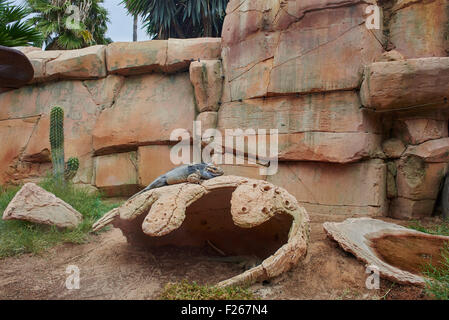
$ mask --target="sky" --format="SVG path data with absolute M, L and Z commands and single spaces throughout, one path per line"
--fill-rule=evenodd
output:
M 108 10 L 109 14 L 110 23 L 108 25 L 108 29 L 107 36 L 111 38 L 114 42 L 121 41 L 132 41 L 133 25 L 133 16 L 128 15 L 123 5 L 119 5 L 122 0 L 104 0 L 103 6 Z M 150 39 L 146 32 L 140 28 L 142 24 L 139 20 L 138 33 L 138 41 L 142 41 Z M 13 2 L 17 4 L 22 4 L 24 0 L 14 0 Z

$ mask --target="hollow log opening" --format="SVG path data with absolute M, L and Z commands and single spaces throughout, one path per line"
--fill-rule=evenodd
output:
M 294 219 L 289 215 L 285 214 L 276 215 L 260 225 L 252 228 L 242 228 L 235 225 L 232 219 L 231 210 L 231 197 L 236 188 L 223 188 L 213 190 L 190 205 L 186 211 L 186 218 L 179 228 L 164 236 L 158 237 L 151 237 L 143 233 L 141 227 L 146 215 L 145 213 L 132 221 L 116 220 L 113 225 L 120 228 L 131 244 L 156 250 L 173 248 L 198 249 L 203 255 L 220 255 L 211 248 L 213 246 L 224 252 L 226 256 L 255 256 L 263 260 L 273 254 L 288 241 L 288 235 Z
M 405 270 L 416 275 L 422 275 L 426 268 L 430 263 L 435 267 L 441 267 L 443 260 L 442 251 L 445 245 L 449 244 L 447 240 L 430 237 L 410 235 L 403 236 L 397 235 L 387 235 L 371 240 L 371 246 L 379 257 L 384 261 L 391 265 L 400 269 Z

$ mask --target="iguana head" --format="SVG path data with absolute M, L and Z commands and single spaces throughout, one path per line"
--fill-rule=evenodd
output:
M 204 178 L 207 179 L 211 179 L 215 177 L 222 176 L 224 173 L 222 169 L 223 168 L 218 167 L 213 164 L 209 163 L 207 163 L 204 168 L 202 173 L 201 173 Z

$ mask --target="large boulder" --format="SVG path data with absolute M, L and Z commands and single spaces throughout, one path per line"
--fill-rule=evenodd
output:
M 437 57 L 431 58 L 410 59 L 399 61 L 373 63 L 365 67 L 364 79 L 361 88 L 360 94 L 362 104 L 366 107 L 380 112 L 400 110 L 410 110 L 415 111 L 421 109 L 433 109 L 438 108 L 447 109 L 449 105 L 447 101 L 447 93 L 449 90 L 449 57 Z
M 41 224 L 45 224 L 63 228 L 75 228 L 81 223 L 83 218 L 82 215 L 71 206 L 51 193 L 50 193 L 33 183 L 26 183 L 19 191 L 11 201 L 3 214 L 3 220 L 22 220 Z
M 137 42 L 116 42 L 109 45 L 106 50 L 106 62 L 109 73 L 113 74 L 130 75 L 134 75 L 155 72 L 164 72 L 173 73 L 177 72 L 188 71 L 191 62 L 200 59 L 218 59 L 220 56 L 221 38 L 199 38 L 197 39 L 183 39 L 153 40 Z
M 234 176 L 223 176 L 202 182 L 198 185 L 185 183 L 154 189 L 143 193 L 129 200 L 118 208 L 112 210 L 93 225 L 94 230 L 98 230 L 111 223 L 120 228 L 131 244 L 144 245 L 153 249 L 169 245 L 181 247 L 202 247 L 207 242 L 228 255 L 246 255 L 253 254 L 264 260 L 260 264 L 230 279 L 220 282 L 217 286 L 227 286 L 266 280 L 289 270 L 306 255 L 309 239 L 309 219 L 306 210 L 299 206 L 295 198 L 284 189 L 264 181 Z
M 106 46 L 102 45 L 97 45 L 81 49 L 64 51 L 57 58 L 46 63 L 45 70 L 45 75 L 50 78 L 74 79 L 78 79 L 101 78 L 106 76 L 105 52 Z

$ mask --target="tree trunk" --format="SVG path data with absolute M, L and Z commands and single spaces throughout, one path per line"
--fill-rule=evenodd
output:
M 137 40 L 137 32 L 138 16 L 136 15 L 134 15 L 133 28 L 133 42 L 136 42 Z
M 184 39 L 185 37 L 184 33 L 181 27 L 178 23 L 175 17 L 174 22 L 174 24 L 175 30 L 179 38 L 180 38 Z
M 202 13 L 203 27 L 204 32 L 203 36 L 206 37 L 211 37 L 212 35 L 212 28 L 211 17 L 206 16 L 205 12 L 202 9 Z

